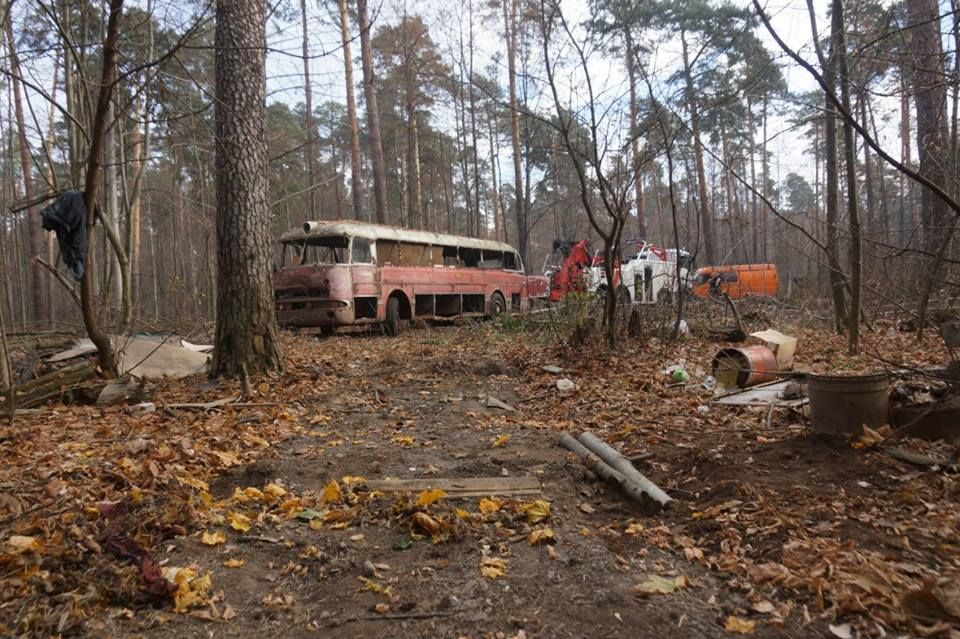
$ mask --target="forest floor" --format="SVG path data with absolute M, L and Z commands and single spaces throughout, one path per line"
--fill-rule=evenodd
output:
M 814 438 L 802 411 L 717 406 L 698 384 L 720 344 L 694 336 L 674 345 L 653 337 L 626 339 L 614 355 L 592 341 L 576 347 L 543 329 L 507 322 L 410 328 L 400 338 L 284 336 L 285 373 L 255 382 L 244 404 L 203 410 L 169 406 L 239 396 L 239 385 L 196 378 L 156 384 L 156 412 L 138 416 L 130 407 L 57 406 L 23 418 L 0 434 L 0 567 L 0 635 L 148 637 L 714 637 L 748 634 L 760 637 L 960 636 L 960 483 L 954 473 L 899 462 L 878 449 Z M 943 364 L 949 357 L 938 335 L 921 342 L 883 325 L 865 336 L 865 356 L 847 359 L 842 339 L 819 329 L 775 326 L 800 337 L 796 366 L 813 371 L 889 368 L 877 356 L 918 367 Z M 590 430 L 638 461 L 638 468 L 677 500 L 663 513 L 648 513 L 614 489 L 592 479 L 577 459 L 558 445 L 559 433 Z M 477 478 L 539 480 L 541 494 L 460 497 L 429 490 L 396 494 L 371 490 L 367 480 Z M 693 378 L 689 386 L 673 386 L 663 367 L 682 362 Z M 514 411 L 486 407 L 488 394 L 512 406 Z M 572 392 L 557 391 L 561 376 L 577 384 Z M 544 364 L 564 368 L 560 374 L 543 371 Z M 768 328 L 762 316 L 751 329 Z

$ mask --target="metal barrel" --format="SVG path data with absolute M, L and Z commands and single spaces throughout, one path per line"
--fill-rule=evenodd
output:
M 875 429 L 889 422 L 888 376 L 884 372 L 859 376 L 842 376 L 808 375 L 807 390 L 810 402 L 811 421 L 814 432 L 837 435 L 857 435 L 861 433 L 863 424 Z

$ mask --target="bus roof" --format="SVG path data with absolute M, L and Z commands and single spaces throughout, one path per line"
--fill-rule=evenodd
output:
M 503 242 L 436 233 L 427 231 L 413 230 L 392 226 L 349 221 L 306 221 L 301 228 L 284 233 L 280 238 L 281 242 L 302 240 L 310 237 L 337 236 L 353 236 L 376 240 L 383 239 L 411 243 L 460 247 L 516 253 L 516 249 Z

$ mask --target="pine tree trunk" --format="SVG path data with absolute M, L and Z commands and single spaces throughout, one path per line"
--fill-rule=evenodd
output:
M 488 115 L 488 131 L 490 154 L 491 180 L 491 187 L 492 191 L 491 200 L 494 223 L 494 239 L 498 241 L 503 241 L 503 237 L 499 204 L 499 198 L 497 172 L 497 157 L 494 144 L 495 115 L 492 109 Z
M 947 97 L 938 5 L 937 0 L 907 0 L 907 6 L 911 37 L 908 44 L 912 66 L 912 81 L 916 111 L 919 172 L 938 186 L 948 188 L 947 171 L 952 164 L 948 152 Z M 956 226 L 945 201 L 924 186 L 921 191 L 921 213 L 926 249 L 934 253 L 925 266 L 926 274 L 921 284 L 918 305 L 918 338 L 922 337 L 926 321 L 926 313 L 934 283 L 938 278 L 944 256 L 948 249 Z
M 629 25 L 624 30 L 624 35 L 626 66 L 628 74 L 630 107 L 631 146 L 633 159 L 633 175 L 636 204 L 638 239 L 647 239 L 647 229 L 644 205 L 641 158 L 640 153 L 638 112 L 639 114 L 636 85 L 635 50 Z
M 348 122 L 351 140 L 351 192 L 355 219 L 370 221 L 370 214 L 368 209 L 364 213 L 363 200 L 362 164 L 359 131 L 354 90 L 353 69 L 347 0 L 338 0 L 344 64 Z
M 7 36 L 10 70 L 12 81 L 14 108 L 18 133 L 19 155 L 25 201 L 33 200 L 33 168 L 23 110 L 19 60 L 12 28 L 12 17 L 7 10 L 5 29 Z M 43 253 L 40 222 L 32 213 L 32 208 L 27 208 L 26 213 L 26 221 L 28 233 L 28 245 L 30 281 L 30 306 L 28 318 L 39 319 L 47 316 L 48 312 L 44 307 L 44 282 L 41 270 L 33 259 Z
M 307 173 L 308 201 L 308 219 L 313 220 L 317 219 L 317 208 L 318 195 L 317 190 L 316 151 L 315 138 L 316 128 L 314 123 L 313 110 L 312 88 L 310 72 L 309 41 L 308 32 L 308 16 L 306 6 L 306 0 L 300 0 L 302 36 L 302 58 L 305 98 L 304 127 L 306 138 L 304 149 Z
M 856 146 L 853 126 L 846 120 L 843 128 L 847 186 L 848 210 L 848 223 L 850 234 L 849 254 L 850 276 L 850 311 L 848 315 L 848 355 L 855 355 L 859 354 L 859 340 L 861 313 L 862 273 L 862 232 L 859 209 L 856 167 Z M 845 111 L 851 115 L 850 82 L 847 59 L 843 0 L 833 0 L 833 11 L 834 33 L 836 38 L 841 99 Z
M 528 225 L 522 166 L 519 119 L 519 109 L 517 97 L 516 51 L 517 47 L 517 14 L 519 10 L 519 0 L 502 0 L 507 50 L 509 98 L 511 121 L 511 138 L 514 172 L 514 193 L 517 228 L 517 248 L 526 269 L 529 243 L 528 236 Z
M 376 89 L 374 85 L 374 74 L 367 0 L 357 0 L 358 16 L 360 29 L 361 51 L 364 91 L 367 112 L 368 132 L 374 181 L 374 191 L 377 214 L 377 221 L 382 224 L 388 223 L 389 219 L 387 209 L 388 205 L 384 159 L 381 138 L 379 114 L 377 103 Z
M 95 261 L 93 236 L 95 215 L 102 181 L 102 155 L 109 108 L 116 70 L 117 42 L 120 22 L 122 17 L 123 0 L 110 0 L 106 34 L 104 39 L 100 86 L 90 134 L 85 180 L 84 201 L 87 212 L 86 221 L 88 248 L 81 285 L 81 310 L 88 335 L 98 350 L 98 363 L 103 375 L 109 378 L 116 377 L 117 372 L 115 355 L 110 340 L 100 327 L 94 307 L 94 269 Z
M 701 138 L 701 128 L 699 106 L 694 87 L 689 59 L 689 54 L 685 34 L 681 30 L 680 35 L 682 48 L 683 64 L 683 71 L 686 84 L 686 99 L 689 112 L 694 145 L 694 156 L 698 189 L 698 198 L 700 203 L 701 233 L 703 240 L 706 261 L 710 264 L 715 264 L 717 256 L 714 243 L 712 213 L 708 196 Z
M 265 126 L 265 0 L 217 0 L 215 44 L 215 111 L 218 284 L 218 308 L 212 374 L 233 377 L 281 369 L 281 364 L 271 279 L 270 211 L 267 196 L 268 165 Z

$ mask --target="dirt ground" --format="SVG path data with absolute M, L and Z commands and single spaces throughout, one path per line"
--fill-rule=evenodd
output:
M 951 474 L 901 463 L 884 454 L 811 437 L 803 411 L 721 407 L 697 384 L 718 345 L 692 338 L 679 346 L 646 339 L 628 343 L 614 357 L 588 348 L 552 344 L 491 324 L 408 329 L 400 338 L 287 336 L 287 372 L 257 387 L 258 399 L 245 408 L 161 415 L 148 427 L 134 425 L 119 444 L 126 459 L 138 437 L 176 449 L 200 450 L 201 434 L 190 434 L 189 422 L 217 423 L 220 469 L 183 465 L 168 485 L 190 493 L 190 520 L 159 535 L 134 534 L 165 569 L 186 568 L 173 607 L 113 592 L 105 606 L 90 610 L 66 633 L 121 637 L 717 637 L 748 633 L 757 637 L 960 636 L 957 481 Z M 668 510 L 652 514 L 594 477 L 557 442 L 561 433 L 591 430 L 635 460 L 638 468 L 675 498 Z M 540 495 L 473 497 L 380 493 L 367 489 L 364 480 L 470 478 L 537 478 Z M 842 347 L 825 338 L 802 338 L 797 364 L 813 368 L 842 360 Z M 206 400 L 225 396 L 233 389 L 195 380 L 178 389 Z M 690 386 L 673 386 L 661 367 L 681 361 L 691 373 Z M 938 359 L 935 340 L 918 346 L 904 340 L 901 355 Z M 7 588 L 1 612 L 13 628 L 13 601 Z M 574 381 L 574 391 L 556 390 L 560 377 Z M 491 395 L 515 410 L 486 407 Z M 565 369 L 559 374 L 542 370 L 548 363 Z M 253 449 L 237 442 L 261 439 Z M 882 338 L 900 344 L 898 334 Z

